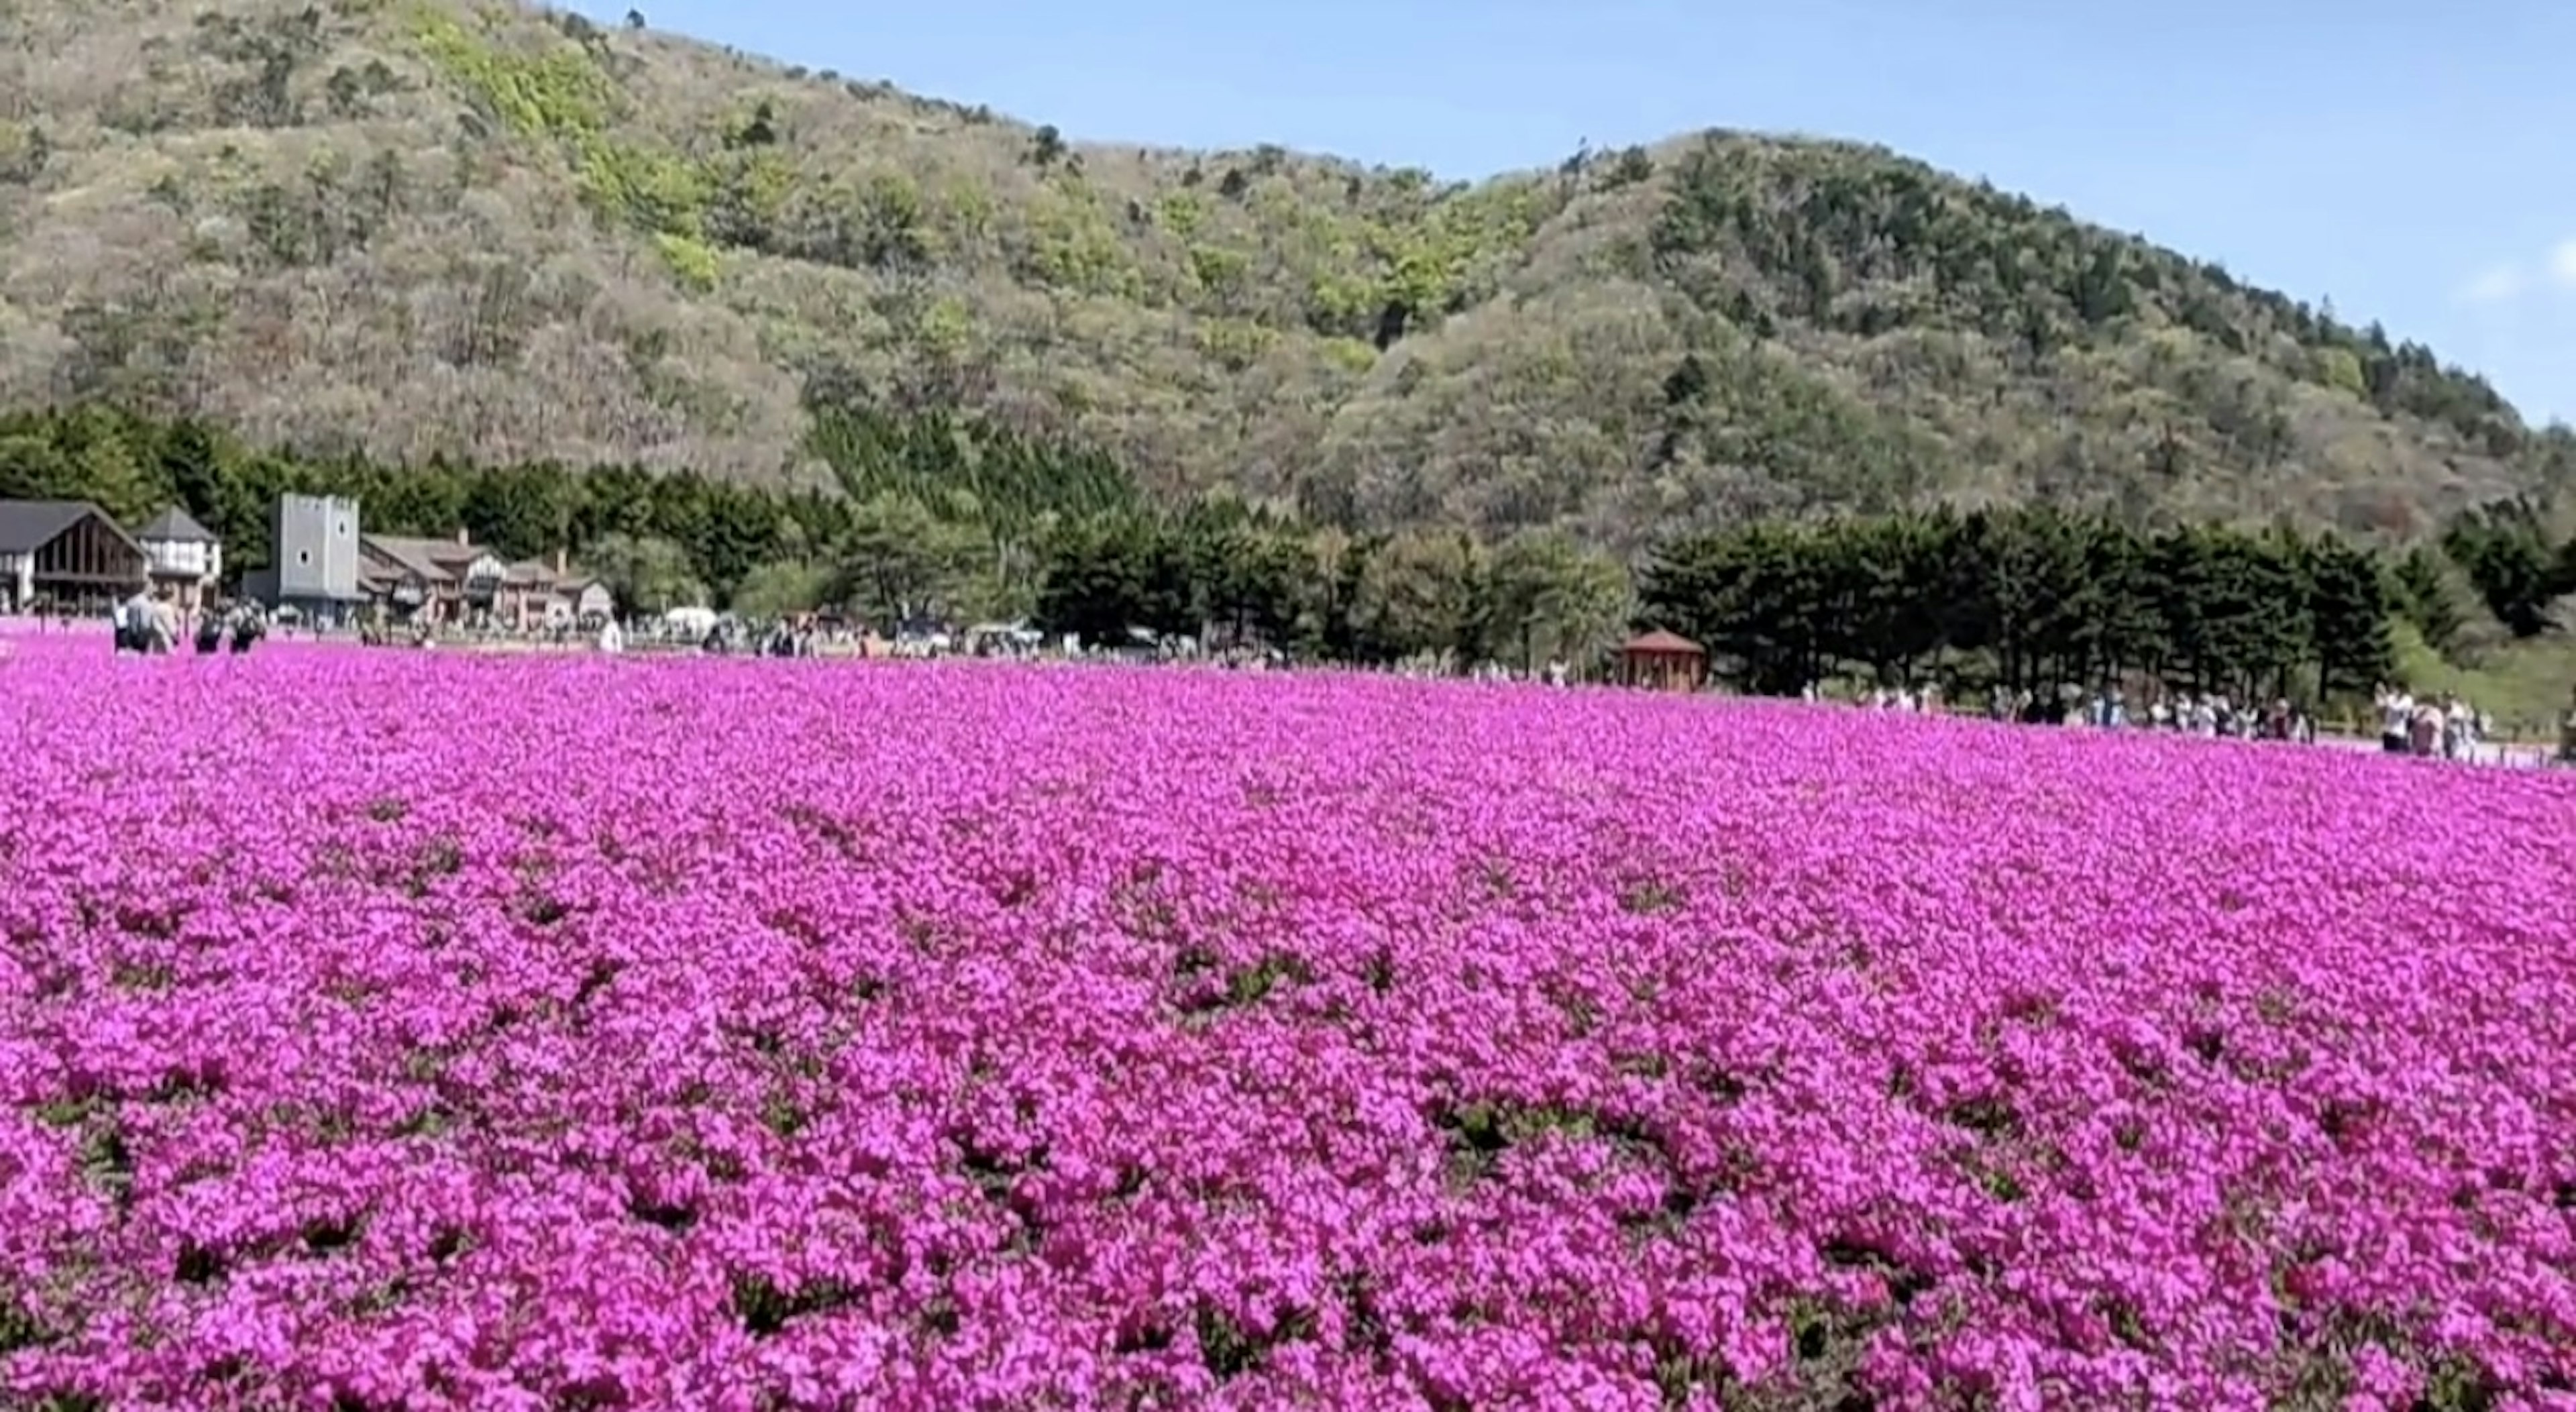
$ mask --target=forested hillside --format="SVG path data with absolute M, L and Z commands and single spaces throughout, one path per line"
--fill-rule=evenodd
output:
M 1467 185 L 1271 149 L 1209 153 L 1106 147 L 857 79 L 761 62 L 643 28 L 450 0 L 0 0 L 0 349 L 0 403 L 102 401 L 206 421 L 309 458 L 639 465 L 780 487 L 969 478 L 991 438 L 1088 457 L 1097 479 L 1163 498 L 1223 488 L 1352 529 L 1554 527 L 1625 553 L 1662 534 L 1767 514 L 2046 500 L 2132 520 L 2280 518 L 2409 536 L 2467 506 L 2576 476 L 2576 443 L 2531 432 L 2483 381 L 2209 266 L 1876 149 L 1714 132 Z M 888 465 L 886 427 L 929 461 Z

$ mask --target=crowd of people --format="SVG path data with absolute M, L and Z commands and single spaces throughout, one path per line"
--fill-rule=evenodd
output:
M 2382 750 L 2387 753 L 2460 759 L 2474 754 L 2476 745 L 2492 732 L 2492 721 L 2451 692 L 2416 700 L 2404 686 L 2384 683 L 2375 688 L 2374 707 L 2380 717 Z
M 2217 738 L 2315 743 L 2319 730 L 2314 712 L 2284 696 L 2264 705 L 2234 703 L 2222 692 L 2152 695 L 2142 709 L 2134 709 L 2123 690 L 2115 687 L 2086 696 L 2074 687 L 2050 694 L 1996 687 L 1987 700 L 1985 714 L 1994 721 L 2039 725 L 2076 725 L 2105 730 L 2143 729 Z M 2416 697 L 2403 684 L 2381 683 L 2373 693 L 2373 717 L 2384 753 L 2461 761 L 2477 760 L 2494 735 L 2493 719 L 2453 691 Z M 1937 685 L 1920 687 L 1882 687 L 1860 695 L 1857 703 L 1870 709 L 1935 715 L 1947 709 Z M 2559 722 L 2556 763 L 2576 766 L 2576 693 L 2571 693 L 2569 705 Z M 1811 684 L 1803 694 L 1810 702 L 1826 699 L 1823 688 Z
M 188 611 L 170 597 L 139 593 L 117 604 L 112 614 L 114 651 L 119 654 L 168 655 L 182 639 L 191 641 L 197 655 L 210 655 L 227 650 L 235 654 L 246 653 L 266 633 L 266 616 L 256 605 L 241 603 L 208 605 Z

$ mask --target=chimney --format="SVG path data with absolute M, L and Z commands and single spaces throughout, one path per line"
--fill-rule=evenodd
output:
M 469 534 L 467 529 L 460 526 L 456 532 L 456 543 L 460 546 L 470 546 Z
M 568 550 L 560 546 L 556 551 L 554 557 L 554 572 L 559 577 L 566 576 L 568 572 Z

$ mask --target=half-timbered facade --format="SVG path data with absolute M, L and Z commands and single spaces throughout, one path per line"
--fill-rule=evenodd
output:
M 201 611 L 223 574 L 221 544 L 215 535 L 180 507 L 170 507 L 135 531 L 133 537 L 146 555 L 148 571 L 155 586 L 170 595 L 184 613 Z
M 0 607 L 20 613 L 45 603 L 60 611 L 104 613 L 118 602 L 150 586 L 148 559 L 140 545 L 95 504 L 75 501 L 0 501 Z

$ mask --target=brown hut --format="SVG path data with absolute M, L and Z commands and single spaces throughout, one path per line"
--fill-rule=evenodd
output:
M 1618 671 L 1621 684 L 1654 690 L 1686 692 L 1697 690 L 1705 678 L 1707 655 L 1701 646 L 1668 631 L 1657 630 L 1643 634 L 1624 645 L 1618 652 Z

